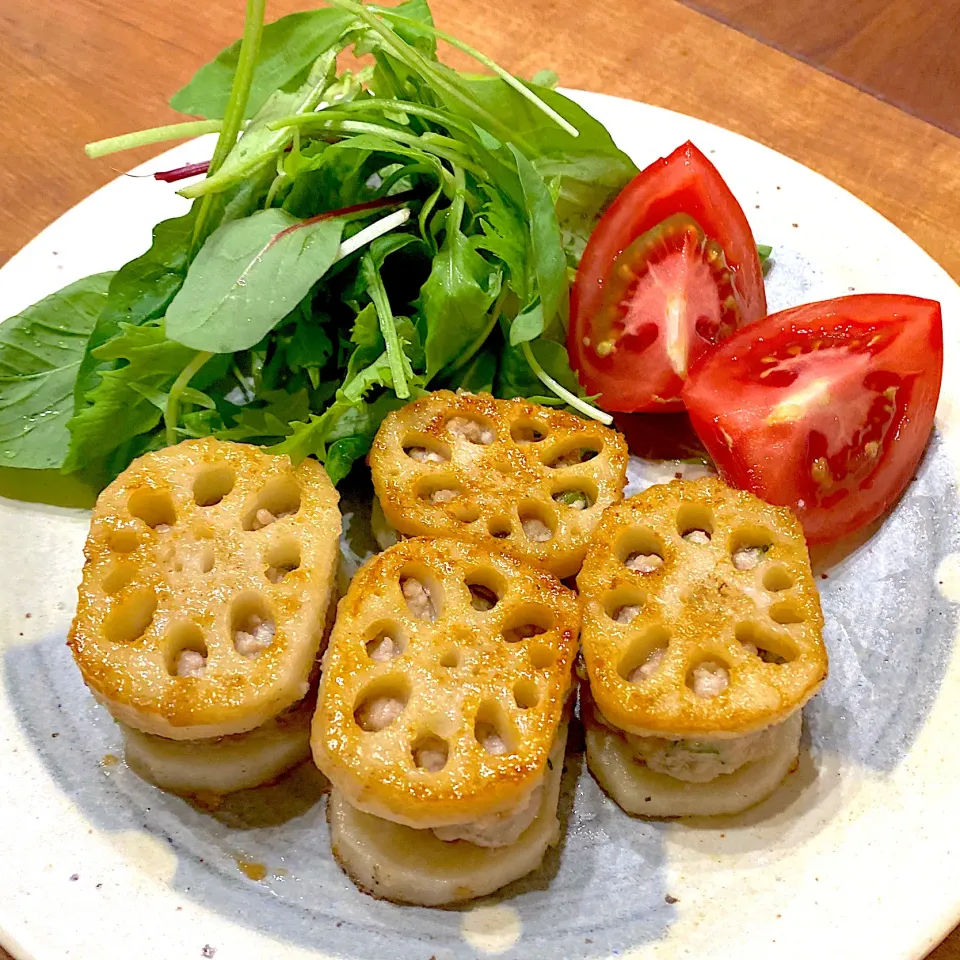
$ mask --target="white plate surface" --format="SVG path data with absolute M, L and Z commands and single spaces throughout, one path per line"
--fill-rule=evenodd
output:
M 815 956 L 907 960 L 923 956 L 960 917 L 960 854 L 954 814 L 960 807 L 960 770 L 954 759 L 960 736 L 960 667 L 954 643 L 960 597 L 960 527 L 956 482 L 960 453 L 957 423 L 960 291 L 944 271 L 896 228 L 847 192 L 782 155 L 710 124 L 648 106 L 592 94 L 576 95 L 642 166 L 690 138 L 709 154 L 742 203 L 759 241 L 773 244 L 776 264 L 767 288 L 772 309 L 853 292 L 903 292 L 939 299 L 944 309 L 946 365 L 936 433 L 915 481 L 877 535 L 829 569 L 821 582 L 831 660 L 831 680 L 808 711 L 803 763 L 774 798 L 744 815 L 710 822 L 645 823 L 629 819 L 601 795 L 574 752 L 567 763 L 566 840 L 537 875 L 478 905 L 441 912 L 393 907 L 359 894 L 331 862 L 320 779 L 303 770 L 283 785 L 206 813 L 149 787 L 109 757 L 122 754 L 115 725 L 85 690 L 63 643 L 74 608 L 87 520 L 82 512 L 0 500 L 0 941 L 22 958 L 283 958 L 452 960 L 489 955 L 528 960 L 628 957 L 634 960 L 782 960 Z M 0 316 L 9 316 L 45 294 L 91 272 L 115 268 L 146 247 L 153 222 L 182 212 L 186 203 L 152 180 L 120 178 L 67 213 L 0 270 Z M 203 158 L 208 147 L 195 143 L 176 148 L 138 173 Z M 249 862 L 265 865 L 266 879 L 254 882 L 240 869 Z

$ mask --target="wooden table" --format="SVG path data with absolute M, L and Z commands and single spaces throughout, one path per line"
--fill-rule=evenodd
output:
M 960 139 L 673 0 L 433 0 L 440 25 L 489 54 L 510 70 L 526 77 L 547 66 L 557 69 L 564 84 L 643 100 L 703 118 L 756 139 L 812 167 L 856 193 L 903 229 L 960 281 Z M 131 4 L 117 0 L 33 0 L 0 7 L 0 50 L 6 100 L 5 156 L 0 169 L 0 260 L 4 260 L 60 213 L 149 153 L 87 162 L 82 153 L 83 142 L 176 119 L 165 98 L 189 78 L 196 67 L 241 33 L 241 0 Z M 960 935 L 956 932 L 930 956 L 931 960 L 960 960 Z M 311 4 L 276 0 L 269 11 L 274 17 Z M 778 8 L 797 8 L 795 0 L 762 0 L 763 16 Z M 928 25 L 932 0 L 915 0 L 910 6 L 924 9 Z M 727 12 L 752 5 L 726 0 Z M 834 10 L 830 0 L 815 0 L 821 11 Z M 704 1 L 703 6 L 724 7 L 722 0 Z

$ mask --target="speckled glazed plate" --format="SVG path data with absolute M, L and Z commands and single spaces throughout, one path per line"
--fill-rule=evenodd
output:
M 305 767 L 276 787 L 231 799 L 207 812 L 150 787 L 114 758 L 122 754 L 117 727 L 86 691 L 63 643 L 74 608 L 88 518 L 83 512 L 0 500 L 0 941 L 18 958 L 137 958 L 458 960 L 489 955 L 527 960 L 596 960 L 614 956 L 645 960 L 780 960 L 812 957 L 912 960 L 923 956 L 960 917 L 960 854 L 955 812 L 960 811 L 960 664 L 954 643 L 960 599 L 960 524 L 956 478 L 960 469 L 960 290 L 930 258 L 882 217 L 829 181 L 762 146 L 702 122 L 632 102 L 586 94 L 577 97 L 643 166 L 690 137 L 711 156 L 746 210 L 758 240 L 773 245 L 776 264 L 767 286 L 772 309 L 857 291 L 913 293 L 942 301 L 947 366 L 936 431 L 915 481 L 883 525 L 860 544 L 818 559 L 832 671 L 824 692 L 808 707 L 802 764 L 773 798 L 743 815 L 715 820 L 651 823 L 630 819 L 607 799 L 586 772 L 575 736 L 564 779 L 562 842 L 536 874 L 483 902 L 456 910 L 401 908 L 359 894 L 330 857 L 322 779 Z M 61 218 L 0 270 L 0 317 L 85 274 L 116 267 L 147 246 L 151 224 L 181 211 L 184 202 L 154 181 L 120 178 Z M 175 149 L 150 170 L 202 158 L 205 144 Z M 650 474 L 635 462 L 634 486 Z

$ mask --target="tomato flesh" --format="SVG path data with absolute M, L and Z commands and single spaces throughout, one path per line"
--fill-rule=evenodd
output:
M 824 542 L 844 536 L 878 518 L 901 495 L 920 459 L 932 427 L 942 373 L 942 323 L 939 303 L 912 297 L 864 294 L 786 310 L 736 333 L 693 369 L 683 394 L 694 427 L 727 483 L 751 490 L 769 502 L 793 507 L 810 542 Z
M 753 237 L 742 211 L 713 165 L 689 142 L 639 174 L 610 207 L 591 237 L 579 267 L 571 301 L 571 322 L 567 345 L 571 361 L 589 393 L 599 395 L 601 405 L 614 412 L 682 410 L 680 393 L 689 368 L 706 350 L 745 323 L 756 320 L 766 312 L 762 274 Z

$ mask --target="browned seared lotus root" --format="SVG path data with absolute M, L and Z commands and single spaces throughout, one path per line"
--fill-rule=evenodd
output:
M 589 537 L 605 508 L 621 500 L 628 454 L 623 436 L 594 422 L 523 400 L 499 400 L 487 395 L 438 391 L 386 416 L 369 454 L 374 486 L 387 521 L 404 535 L 454 538 L 474 542 L 500 541 L 524 558 L 564 578 L 578 571 Z
M 179 740 L 226 736 L 252 730 L 305 696 L 323 633 L 335 575 L 341 522 L 336 491 L 320 464 L 308 459 L 294 469 L 287 457 L 272 456 L 257 447 L 206 439 L 188 441 L 139 458 L 101 493 L 93 512 L 77 612 L 68 641 L 86 683 L 119 721 L 146 733 Z
M 768 505 L 752 495 L 711 478 L 658 485 L 606 511 L 595 532 L 578 579 L 583 617 L 583 652 L 593 700 L 605 720 L 618 729 L 643 737 L 738 737 L 782 722 L 813 696 L 827 675 L 827 655 L 821 636 L 823 620 L 800 524 L 788 509 Z
M 326 656 L 312 738 L 314 759 L 342 797 L 354 807 L 381 818 L 421 829 L 460 825 L 511 809 L 528 801 L 542 780 L 570 688 L 579 627 L 576 598 L 552 576 L 512 555 L 483 545 L 415 538 L 402 542 L 371 559 L 357 574 L 341 604 Z

